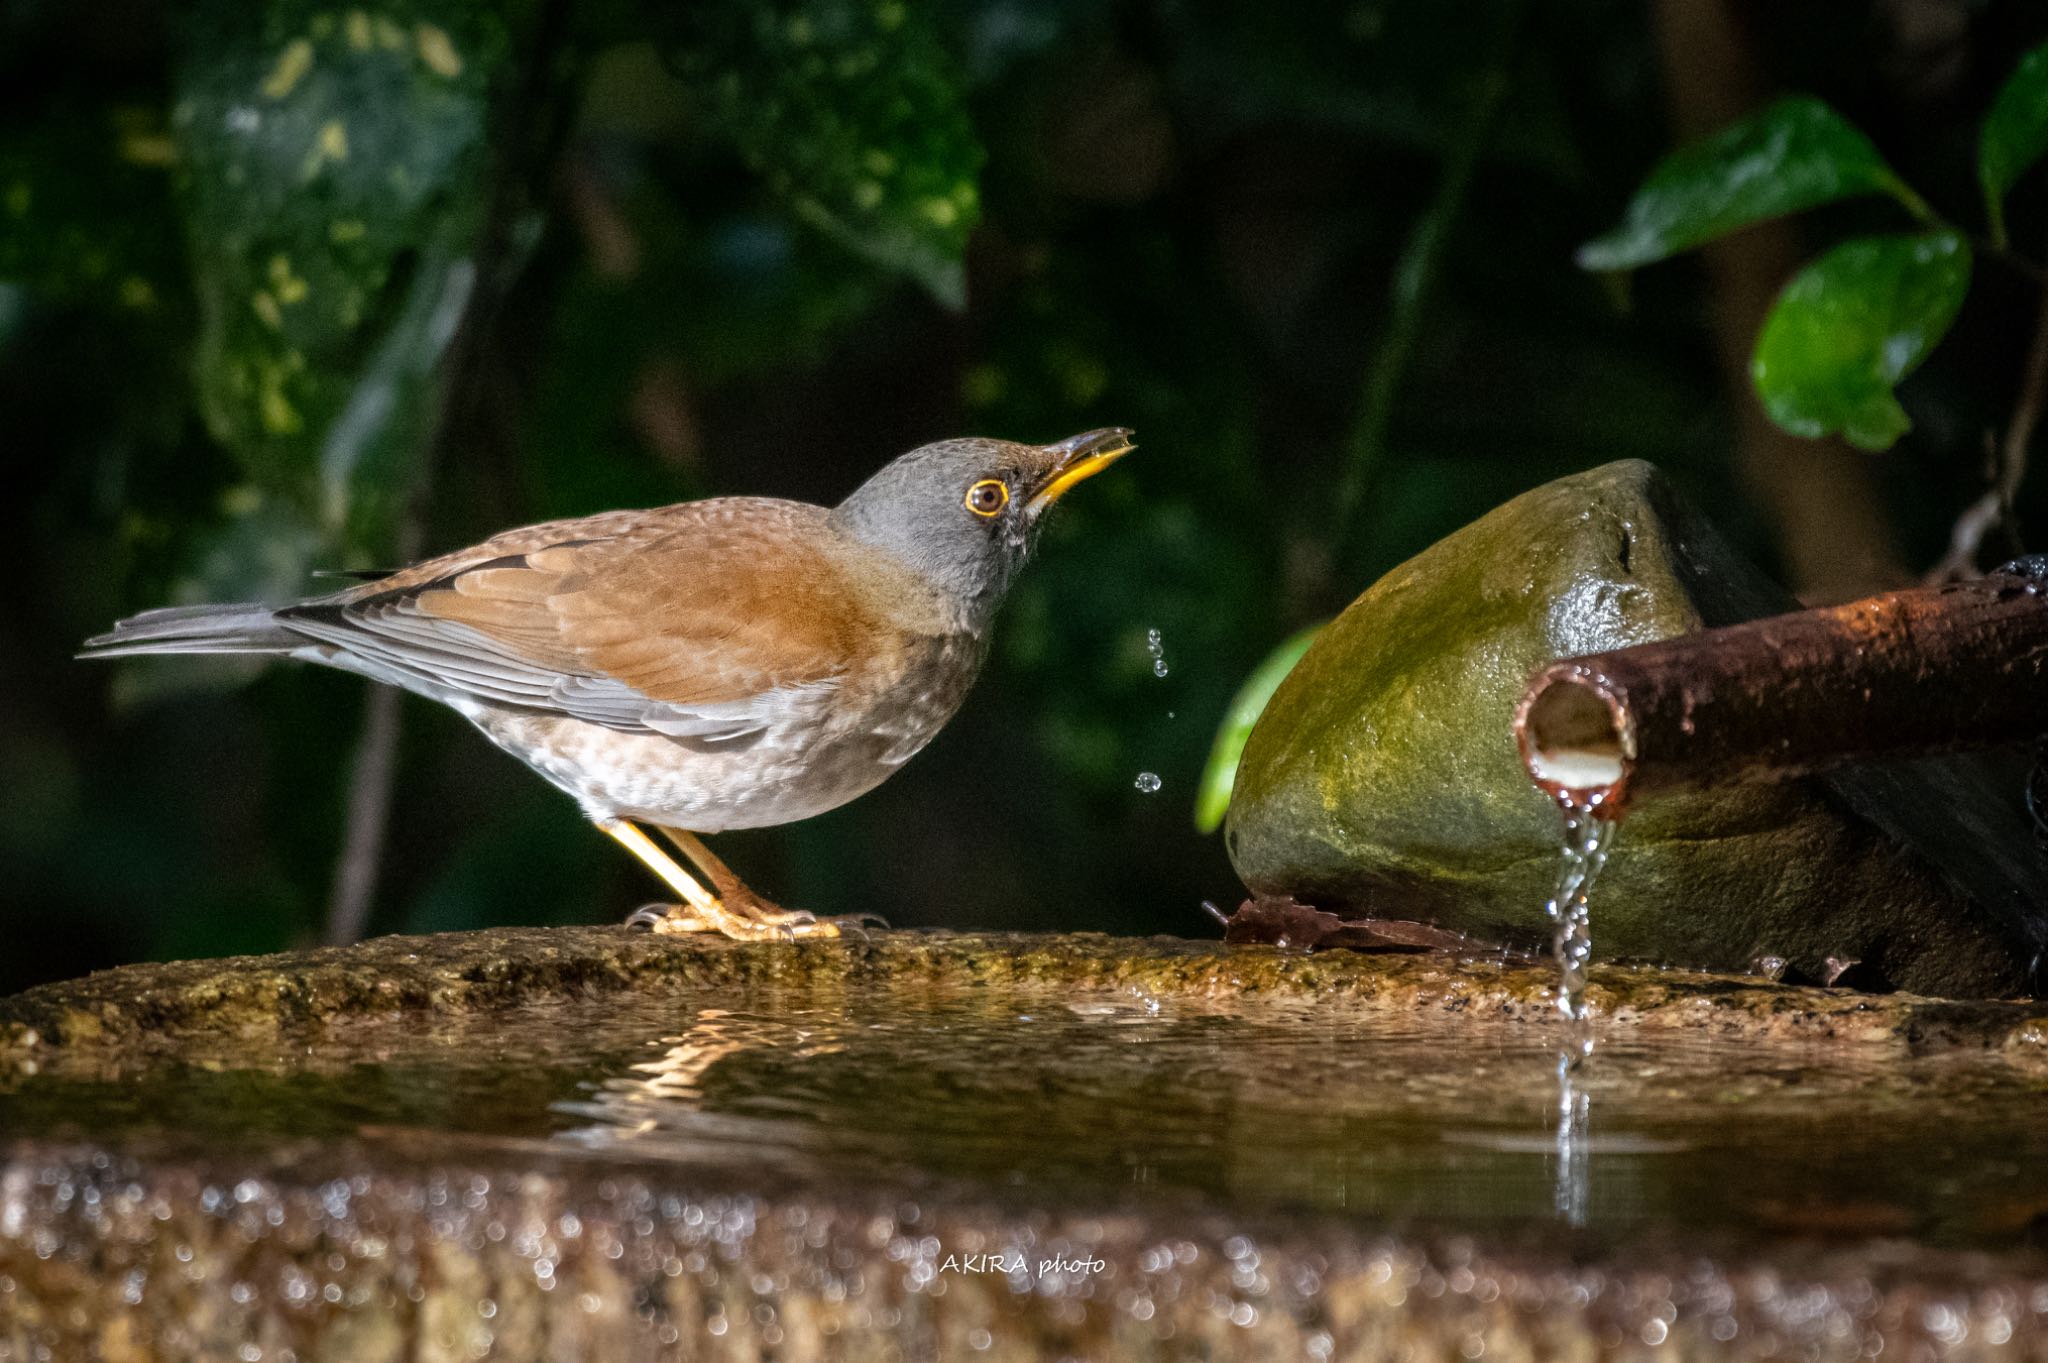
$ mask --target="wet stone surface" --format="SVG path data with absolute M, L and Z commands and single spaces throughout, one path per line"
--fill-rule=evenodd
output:
M 2037 1357 L 2048 1351 L 2047 1009 L 1786 988 L 1754 980 L 1596 967 L 1590 992 L 1600 1050 L 1576 1082 L 1583 1120 L 1561 1125 L 1549 969 L 1412 953 L 1303 955 L 1166 940 L 883 933 L 866 943 L 734 946 L 589 929 L 386 940 L 348 951 L 124 970 L 0 1002 L 0 1359 L 1287 1358 Z
M 1496 954 L 1295 952 L 1165 937 L 1135 939 L 1093 934 L 988 934 L 876 931 L 863 940 L 797 944 L 741 944 L 719 939 L 675 939 L 608 927 L 507 929 L 374 940 L 349 948 L 132 966 L 0 998 L 0 1065 L 65 1052 L 75 1061 L 146 1054 L 240 1035 L 304 1033 L 310 1040 L 377 1018 L 403 1017 L 410 1028 L 434 1028 L 469 1017 L 496 1018 L 503 1010 L 617 997 L 686 999 L 708 990 L 818 991 L 962 988 L 1133 989 L 1161 997 L 1298 1001 L 1348 1009 L 1547 1023 L 1554 1017 L 1550 964 Z M 1595 966 L 1590 975 L 1590 1007 L 1612 1027 L 1734 1036 L 1883 1041 L 1909 1049 L 1992 1049 L 2048 1063 L 2048 1002 L 1956 1001 L 1783 986 L 1756 976 Z M 1541 923 L 1540 894 L 1530 901 L 1530 916 Z

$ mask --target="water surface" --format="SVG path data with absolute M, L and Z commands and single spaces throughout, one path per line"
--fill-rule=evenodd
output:
M 74 1133 L 98 1139 L 161 1132 L 233 1143 L 411 1129 L 540 1139 L 581 1155 L 810 1180 L 1028 1195 L 1034 1205 L 1170 1204 L 1256 1214 L 1299 1213 L 1488 1230 L 1576 1224 L 1594 1236 L 1708 1230 L 1825 1237 L 1902 1236 L 1948 1246 L 2010 1246 L 2035 1240 L 2048 1219 L 2048 1085 L 1996 1059 L 1951 1055 L 1920 1060 L 1833 1047 L 1608 1035 L 1574 1081 L 1584 1120 L 1560 1130 L 1556 1029 L 1432 1017 L 1404 1023 L 1303 1006 L 1204 1006 L 1127 994 L 1069 994 L 1007 989 L 939 993 L 702 995 L 683 1005 L 610 999 L 452 1023 L 369 1021 L 288 1045 L 235 1041 L 165 1057 L 96 1061 L 80 1052 L 38 1073 L 0 1080 L 0 1136 Z

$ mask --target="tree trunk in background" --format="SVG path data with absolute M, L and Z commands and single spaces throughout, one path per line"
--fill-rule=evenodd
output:
M 1773 525 L 1790 587 L 1808 604 L 1831 604 L 1909 581 L 1873 478 L 1871 458 L 1836 439 L 1810 440 L 1788 434 L 1771 423 L 1751 389 L 1749 370 L 1753 342 L 1778 291 L 1804 261 L 1793 224 L 1781 220 L 1766 223 L 1704 247 L 1718 353 L 1739 421 L 1735 470 Z M 1731 123 L 1760 105 L 1764 93 L 1738 7 L 1732 0 L 1657 0 L 1656 34 L 1676 135 L 1689 141 Z

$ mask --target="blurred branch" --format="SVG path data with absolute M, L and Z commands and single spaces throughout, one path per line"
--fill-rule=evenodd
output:
M 1965 234 L 1972 250 L 1979 258 L 1989 260 L 2008 268 L 2037 286 L 2048 288 L 2048 269 L 2007 247 L 1999 245 L 1983 234 Z
M 1891 525 L 1874 485 L 1869 458 L 1837 439 L 1813 440 L 1789 434 L 1773 424 L 1750 389 L 1750 360 L 1755 337 L 1778 292 L 1799 266 L 1798 238 L 1789 223 L 1778 221 L 1759 225 L 1704 248 L 1715 322 L 1714 336 L 1724 377 L 1740 425 L 1735 454 L 1736 472 L 1769 518 L 1792 590 L 1813 605 L 1846 600 L 1897 584 L 1908 576 L 1899 559 Z M 1692 140 L 1734 122 L 1760 105 L 1763 93 L 1738 5 L 1726 0 L 1659 0 L 1655 18 L 1658 43 L 1676 134 Z
M 1392 275 L 1390 317 L 1366 376 L 1358 417 L 1347 437 L 1330 532 L 1330 563 L 1342 565 L 1357 530 L 1357 514 L 1383 462 L 1388 431 L 1453 226 L 1463 212 L 1479 157 L 1494 133 L 1511 87 L 1516 42 L 1527 7 L 1526 0 L 1504 0 L 1471 108 L 1450 145 L 1433 199 L 1412 227 Z
M 484 339 L 538 239 L 538 230 L 524 230 L 530 211 L 529 195 L 558 152 L 568 126 L 567 104 L 557 83 L 568 12 L 567 0 L 549 0 L 538 14 L 519 79 L 502 106 L 529 121 L 530 138 L 511 137 L 495 171 L 495 186 L 477 251 L 474 287 L 466 293 L 455 336 L 442 368 L 434 420 L 420 447 L 412 497 L 401 516 L 396 538 L 397 562 L 410 562 L 420 554 L 436 459 L 450 435 L 461 398 L 480 384 L 488 349 Z M 366 930 L 381 871 L 395 783 L 402 715 L 400 691 L 376 684 L 370 690 L 350 782 L 343 845 L 337 860 L 327 911 L 325 941 L 339 945 L 360 940 Z
M 348 791 L 344 834 L 331 886 L 324 937 L 329 944 L 344 945 L 361 939 L 367 925 L 381 866 L 394 782 L 401 720 L 400 692 L 384 685 L 371 686 Z M 395 563 L 408 563 L 419 555 L 424 537 L 424 521 L 438 451 L 445 433 L 453 390 L 474 332 L 479 295 L 475 265 L 470 259 L 453 259 L 422 271 L 416 308 L 429 316 L 423 326 L 454 335 L 447 344 L 433 344 L 424 352 L 438 358 L 439 372 L 412 375 L 433 384 L 432 406 L 408 471 L 411 485 L 399 510 L 391 547 Z M 393 403 L 400 386 L 396 378 L 418 352 L 414 345 L 393 343 L 373 361 L 372 369 L 395 371 L 364 385 L 336 420 L 323 446 L 323 475 L 330 496 L 345 500 L 351 467 L 360 456 L 363 432 L 383 424 L 383 415 L 364 415 L 361 408 Z
M 2018 554 L 2024 547 L 2017 531 L 2013 505 L 2026 473 L 2030 444 L 2048 394 L 2048 291 L 2043 291 L 2018 396 L 2002 442 L 1997 446 L 1992 460 L 1991 487 L 1957 518 L 1947 554 L 1926 577 L 1929 583 L 1947 582 L 1977 576 L 1982 543 L 1996 530 L 2004 531 L 2008 556 Z
M 344 945 L 360 940 L 364 935 L 381 868 L 395 780 L 396 760 L 401 725 L 400 690 L 375 684 L 370 688 L 350 783 L 342 849 L 337 858 L 327 914 L 325 940 L 332 945 Z

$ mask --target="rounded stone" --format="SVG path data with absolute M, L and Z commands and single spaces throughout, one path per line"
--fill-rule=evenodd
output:
M 1525 776 L 1509 724 L 1514 704 L 1535 669 L 1555 659 L 1655 640 L 1797 608 L 1678 497 L 1652 465 L 1629 460 L 1556 481 L 1518 497 L 1386 574 L 1327 627 L 1269 703 L 1244 752 L 1225 833 L 1235 867 L 1254 893 L 1290 896 L 1351 915 L 1424 921 L 1490 942 L 1535 946 L 1549 933 L 1543 909 L 1559 859 L 1559 813 Z M 1985 759 L 1951 758 L 1863 765 L 1822 778 L 1677 795 L 1630 812 L 1591 906 L 1597 956 L 1738 971 L 1775 956 L 1809 979 L 1830 979 L 1840 962 L 1858 962 L 1858 982 L 1956 996 L 2029 991 L 2048 922 L 2048 861 L 2025 829 L 2019 782 Z

